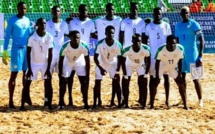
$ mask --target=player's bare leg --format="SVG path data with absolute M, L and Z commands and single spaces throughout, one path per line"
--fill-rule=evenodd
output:
M 66 88 L 67 82 L 66 78 L 65 78 L 61 76 L 59 76 L 59 88 L 60 86 L 59 93 L 59 100 L 58 109 L 64 109 L 65 104 L 64 100 L 64 96 L 66 92 Z
M 176 84 L 178 85 L 179 91 L 180 94 L 184 105 L 184 109 L 188 110 L 186 109 L 188 109 L 187 105 L 186 92 L 186 88 L 184 84 L 184 82 L 182 79 L 181 81 L 177 79 L 175 79 Z
M 72 71 L 70 76 L 71 77 L 67 78 L 68 89 L 69 95 L 69 106 L 73 106 L 72 92 L 73 81 L 74 77 L 75 71 Z
M 52 109 L 52 102 L 53 94 L 53 90 L 52 86 L 51 79 L 45 79 L 44 81 L 44 85 L 45 89 L 47 92 L 48 104 L 48 108 L 51 109 Z
M 165 90 L 166 100 L 165 104 L 166 104 L 168 108 L 169 106 L 169 92 L 170 86 L 169 82 L 170 84 L 168 75 L 163 74 L 165 75 L 163 75 L 164 79 L 164 86 Z
M 98 106 L 101 106 L 102 104 L 101 97 L 100 99 L 101 95 L 101 92 L 100 94 L 101 90 L 101 80 L 95 80 L 95 83 L 93 91 L 94 97 L 93 109 L 94 108 L 98 107 L 97 106 L 97 98 L 98 100 Z
M 160 81 L 160 79 L 157 83 L 156 80 L 157 79 L 152 77 L 154 76 L 150 76 L 150 81 L 149 85 L 150 91 L 150 109 L 154 109 L 154 102 L 157 91 L 157 87 Z
M 142 91 L 143 93 L 143 88 L 140 88 L 139 86 L 139 97 L 138 102 L 141 106 L 143 103 L 143 96 Z M 138 79 L 138 86 L 140 82 L 141 84 L 141 80 L 142 80 L 139 76 Z
M 141 92 L 142 91 L 141 93 L 143 97 L 143 99 L 142 106 L 144 110 L 146 107 L 147 97 L 148 91 L 147 84 L 148 82 L 146 77 L 145 79 L 143 75 L 139 76 L 140 78 L 140 80 L 138 84 L 140 89 L 141 88 L 142 88 Z
M 110 106 L 111 107 L 116 105 L 114 102 L 116 91 L 113 84 L 112 85 L 112 95 L 111 99 Z
M 129 96 L 129 92 L 130 78 L 132 77 L 128 77 L 128 79 L 125 79 L 123 76 L 122 81 L 122 85 L 124 100 L 124 104 L 122 104 L 123 107 L 125 105 L 126 108 L 129 108 L 128 102 L 129 98 L 128 100 Z
M 186 73 L 182 72 L 182 79 L 185 90 L 185 95 L 186 93 L 186 89 L 187 85 L 186 78 Z M 180 100 L 176 105 L 176 106 L 184 104 L 183 103 L 182 99 L 181 98 Z
M 27 103 L 28 103 L 29 106 L 33 105 L 32 104 L 30 97 L 30 86 L 32 81 L 30 80 L 26 80 L 25 83 L 24 88 L 23 86 L 22 92 L 21 105 L 20 110 L 26 110 L 24 106 L 26 102 Z
M 120 78 L 116 77 L 118 78 L 114 79 L 116 78 L 112 79 L 112 84 L 115 89 L 113 90 L 115 90 L 117 94 L 118 106 L 120 109 L 121 105 L 121 91 L 120 82 Z
M 88 89 L 89 85 L 88 87 L 89 83 L 89 80 L 86 81 L 86 77 L 84 76 L 78 76 L 80 84 L 81 84 L 81 92 L 83 97 L 84 107 L 84 108 L 88 110 L 89 109 L 88 100 Z
M 9 91 L 9 108 L 15 108 L 13 100 L 13 96 L 16 82 L 16 79 L 18 72 L 11 72 L 11 73 L 8 85 Z
M 202 107 L 203 107 L 202 94 L 202 88 L 200 83 L 198 79 L 197 80 L 193 80 L 196 91 L 198 96 L 199 102 L 199 106 Z

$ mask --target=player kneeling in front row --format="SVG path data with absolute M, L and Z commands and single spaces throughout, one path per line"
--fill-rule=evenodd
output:
M 111 78 L 112 78 L 112 88 L 114 88 L 117 94 L 118 103 L 118 107 L 122 106 L 121 105 L 121 91 L 120 82 L 119 84 L 120 79 L 119 72 L 121 64 L 122 47 L 121 45 L 118 41 L 114 39 L 115 28 L 112 26 L 107 26 L 105 30 L 106 38 L 99 41 L 96 47 L 95 51 L 94 60 L 97 66 L 95 71 L 96 73 L 96 78 L 94 88 L 94 101 L 93 108 L 96 108 L 97 104 L 97 98 L 98 100 L 98 106 L 100 106 L 102 105 L 101 96 L 101 81 L 103 77 L 107 72 L 109 73 Z M 112 101 L 111 104 L 113 103 Z
M 53 39 L 53 38 L 49 33 L 45 31 L 46 27 L 46 20 L 42 18 L 39 18 L 36 23 L 38 27 L 38 29 L 29 37 L 27 51 L 28 68 L 26 76 L 26 81 L 24 85 L 24 87 L 22 91 L 22 97 L 20 110 L 25 110 L 24 106 L 25 102 L 32 106 L 32 103 L 30 97 L 30 87 L 32 80 L 36 80 L 38 72 L 41 71 L 42 79 L 44 79 L 44 83 L 45 91 L 47 91 L 48 101 L 48 108 L 52 110 L 52 101 L 53 91 L 51 83 L 51 77 L 52 79 L 50 68 L 51 63 L 52 59 Z
M 173 77 L 179 89 L 179 92 L 183 101 L 184 107 L 184 109 L 188 109 L 186 104 L 186 94 L 185 90 L 184 82 L 182 79 L 181 70 L 182 72 L 182 60 L 184 57 L 184 48 L 179 44 L 177 44 L 177 39 L 174 35 L 170 35 L 167 37 L 167 41 L 166 45 L 162 46 L 159 48 L 158 49 L 155 57 L 156 61 L 155 68 L 156 72 L 155 81 L 153 88 L 153 94 L 150 99 L 150 108 L 153 109 L 154 107 L 154 103 L 155 97 L 157 90 L 158 84 L 160 83 L 160 79 L 161 79 L 164 73 L 166 73 L 171 77 Z
M 60 83 L 60 91 L 59 96 L 60 96 L 58 109 L 63 109 L 65 105 L 64 98 L 64 97 L 66 90 L 66 86 L 69 82 L 73 83 L 74 73 L 73 74 L 74 70 L 77 74 L 81 85 L 81 92 L 83 96 L 84 107 L 85 109 L 89 109 L 88 102 L 88 97 L 89 77 L 90 67 L 89 50 L 88 45 L 80 41 L 80 34 L 79 32 L 75 30 L 76 31 L 72 31 L 69 33 L 69 37 L 71 41 L 63 45 L 60 51 L 59 69 Z M 73 81 L 68 81 L 71 80 Z
M 122 86 L 124 98 L 125 106 L 126 108 L 130 107 L 128 105 L 129 87 L 131 77 L 133 69 L 134 71 L 135 69 L 138 75 L 138 82 L 139 92 L 141 97 L 139 97 L 143 99 L 141 101 L 143 108 L 146 108 L 147 94 L 147 77 L 146 77 L 149 71 L 150 63 L 150 50 L 149 46 L 142 44 L 141 37 L 141 35 L 139 34 L 134 34 L 132 37 L 132 45 L 124 49 L 123 54 L 122 63 L 123 73 L 124 75 L 122 81 Z

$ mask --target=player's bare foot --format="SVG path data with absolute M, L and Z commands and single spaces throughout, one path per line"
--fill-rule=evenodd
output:
M 89 110 L 90 109 L 89 105 L 84 105 L 84 109 Z
M 60 110 L 62 110 L 66 108 L 64 106 L 60 106 L 60 105 L 55 109 Z
M 103 106 L 102 105 L 102 101 L 99 101 L 98 104 L 99 107 Z
M 112 102 L 111 100 L 110 107 L 116 106 L 116 105 L 113 100 Z
M 19 110 L 22 111 L 26 111 L 27 109 L 23 106 L 21 106 Z
M 183 107 L 183 109 L 188 110 L 190 109 L 187 107 Z

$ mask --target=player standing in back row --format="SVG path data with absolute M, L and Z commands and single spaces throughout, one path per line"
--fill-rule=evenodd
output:
M 120 24 L 122 19 L 120 18 L 122 17 L 116 16 L 114 14 L 114 5 L 112 3 L 108 3 L 106 6 L 106 16 L 103 17 L 96 20 L 95 19 L 95 24 L 97 31 L 98 37 L 98 41 L 104 39 L 106 37 L 105 32 L 105 28 L 110 25 L 114 27 L 115 28 L 114 39 L 119 40 Z M 115 88 L 112 87 L 112 95 L 111 99 L 110 106 L 114 106 L 115 105 L 114 101 L 115 95 L 116 93 Z
M 139 8 L 137 3 L 135 2 L 131 2 L 130 7 L 130 12 L 129 17 L 125 18 L 121 23 L 120 34 L 120 38 L 119 40 L 123 47 L 124 48 L 128 47 L 132 45 L 132 35 L 138 33 L 136 34 L 140 34 L 142 37 L 142 42 L 143 40 L 143 39 L 145 31 L 145 24 L 144 20 L 143 20 L 139 17 L 138 16 L 138 8 Z M 139 97 L 138 102 L 142 105 L 143 97 L 141 94 L 142 91 L 139 91 Z
M 192 63 L 196 64 L 197 67 L 202 66 L 202 57 L 204 45 L 204 38 L 202 30 L 198 22 L 190 18 L 189 19 L 190 15 L 189 7 L 186 7 L 186 6 L 182 8 L 180 13 L 182 20 L 183 21 L 178 22 L 175 27 L 175 36 L 178 37 L 179 41 L 180 44 L 184 47 L 185 53 L 185 57 L 182 62 L 182 77 L 185 82 L 185 87 L 186 85 L 186 73 L 189 73 L 190 71 L 190 64 Z M 198 97 L 199 101 L 199 106 L 202 107 L 203 107 L 202 93 L 202 88 L 200 83 L 198 79 L 195 79 L 193 80 Z M 198 51 L 198 49 L 196 41 L 197 39 L 200 41 L 200 46 Z
M 156 54 L 157 49 L 161 46 L 166 43 L 166 40 L 167 36 L 171 34 L 171 29 L 169 24 L 164 21 L 162 21 L 162 11 L 160 7 L 156 7 L 155 9 L 154 7 L 153 14 L 154 20 L 147 25 L 145 33 L 146 37 L 144 41 L 146 45 L 149 38 L 149 44 L 151 52 L 151 63 L 149 72 L 150 76 L 149 89 L 150 87 L 150 102 L 154 93 L 152 86 L 155 84 L 155 62 L 156 60 L 154 58 Z M 164 84 L 166 95 L 166 104 L 169 108 L 169 78 L 167 74 L 164 74 Z
M 16 83 L 16 78 L 19 71 L 23 71 L 22 84 L 24 87 L 25 79 L 25 73 L 27 69 L 27 59 L 26 54 L 27 40 L 31 32 L 30 23 L 30 19 L 25 16 L 27 8 L 25 3 L 23 2 L 19 2 L 17 5 L 18 14 L 17 14 L 13 16 L 8 20 L 8 24 L 6 29 L 6 33 L 4 43 L 4 49 L 2 57 L 3 63 L 7 65 L 8 63 L 8 59 L 9 57 L 7 51 L 10 37 L 12 37 L 13 43 L 12 42 L 11 55 L 11 60 L 10 67 L 11 73 L 8 85 L 9 91 L 9 108 L 15 108 L 13 101 L 13 96 Z
M 46 31 L 50 33 L 53 37 L 54 39 L 54 43 L 55 45 L 53 49 L 53 56 L 51 66 L 50 68 L 52 73 L 55 72 L 59 73 L 58 69 L 59 55 L 61 47 L 64 42 L 64 39 L 66 35 L 68 35 L 69 32 L 67 23 L 60 18 L 61 16 L 61 10 L 59 6 L 53 6 L 52 11 L 52 13 L 51 11 L 53 17 L 47 22 L 46 27 Z M 47 91 L 45 91 L 45 107 L 47 104 Z M 59 78 L 59 85 L 60 83 L 60 77 L 62 76 L 58 76 Z

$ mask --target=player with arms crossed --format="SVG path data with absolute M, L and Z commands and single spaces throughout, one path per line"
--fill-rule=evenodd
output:
M 52 9 L 52 19 L 50 19 L 47 23 L 46 30 L 52 35 L 54 39 L 54 43 L 55 45 L 53 49 L 53 56 L 51 66 L 51 71 L 52 73 L 56 71 L 57 73 L 59 72 L 58 69 L 59 56 L 60 50 L 64 41 L 65 36 L 68 35 L 69 31 L 68 28 L 68 24 L 60 18 L 61 16 L 61 10 L 59 6 L 53 6 Z M 45 104 L 43 105 L 47 105 L 47 91 L 45 91 Z M 60 80 L 61 75 L 60 77 L 58 74 L 59 80 Z
M 59 69 L 59 75 L 63 76 L 61 77 L 60 78 L 60 97 L 58 109 L 64 109 L 65 104 L 64 100 L 64 96 L 66 91 L 66 84 L 72 81 L 68 81 L 71 80 L 73 81 L 74 77 L 74 73 L 71 72 L 75 71 L 78 76 L 81 86 L 81 92 L 83 96 L 84 107 L 85 109 L 89 109 L 88 102 L 88 91 L 89 83 L 90 67 L 89 50 L 88 45 L 83 42 L 80 41 L 80 34 L 79 32 L 75 30 L 76 31 L 72 31 L 69 33 L 69 37 L 71 41 L 63 45 L 60 52 Z M 81 55 L 84 55 L 84 59 L 82 59 Z
M 102 105 L 101 96 L 101 81 L 104 75 L 108 72 L 110 76 L 111 79 L 112 77 L 112 86 L 116 92 L 117 94 L 118 103 L 118 107 L 121 107 L 121 91 L 120 82 L 119 84 L 120 79 L 119 72 L 121 64 L 122 47 L 121 45 L 118 41 L 114 39 L 114 35 L 115 29 L 113 26 L 107 26 L 105 30 L 106 36 L 106 38 L 99 41 L 96 47 L 95 51 L 94 60 L 97 66 L 95 71 L 96 73 L 96 78 L 94 88 L 94 99 L 93 108 L 96 108 L 97 106 L 97 99 L 98 101 L 98 106 L 100 106 Z
M 185 82 L 185 87 L 186 85 L 186 73 L 189 73 L 190 71 L 190 64 L 192 63 L 196 64 L 197 67 L 202 66 L 202 58 L 204 43 L 204 38 L 202 30 L 198 22 L 190 18 L 190 14 L 189 7 L 186 7 L 186 6 L 182 8 L 180 14 L 182 18 L 182 21 L 178 22 L 175 27 L 175 36 L 178 37 L 179 41 L 179 43 L 184 47 L 185 53 L 185 58 L 183 59 L 182 66 L 182 77 Z M 200 83 L 198 79 L 195 79 L 193 80 L 198 97 L 199 101 L 199 106 L 202 107 L 203 107 L 202 93 L 202 88 Z M 198 49 L 196 41 L 197 37 L 200 42 L 199 52 Z
M 9 91 L 9 108 L 15 108 L 13 101 L 13 96 L 16 83 L 16 79 L 18 72 L 22 70 L 23 72 L 22 83 L 24 87 L 25 80 L 24 75 L 25 77 L 25 72 L 27 69 L 27 63 L 26 50 L 27 40 L 31 32 L 30 23 L 30 19 L 25 16 L 27 8 L 25 3 L 23 2 L 19 2 L 17 5 L 18 14 L 17 14 L 13 16 L 8 20 L 8 24 L 6 29 L 6 33 L 4 43 L 4 49 L 2 57 L 3 63 L 7 65 L 8 63 L 9 57 L 7 51 L 10 37 L 12 37 L 13 43 L 12 42 L 11 56 L 11 60 L 10 67 L 11 73 L 8 85 Z
M 125 18 L 121 23 L 120 34 L 120 38 L 119 40 L 123 47 L 124 48 L 131 46 L 132 42 L 132 35 L 137 33 L 141 35 L 142 35 L 142 42 L 143 40 L 143 39 L 145 31 L 145 24 L 144 20 L 143 20 L 139 17 L 138 16 L 138 8 L 139 8 L 137 3 L 135 2 L 131 2 L 130 7 L 130 13 L 129 17 Z M 139 96 L 140 94 L 138 101 L 142 105 L 143 97 L 141 93 L 143 91 L 139 91 Z
M 167 37 L 167 41 L 166 45 L 159 47 L 158 49 L 155 57 L 156 61 L 155 66 L 156 74 L 155 81 L 156 81 L 152 87 L 154 91 L 153 94 L 154 92 L 153 96 L 151 96 L 150 104 L 150 108 L 153 109 L 154 107 L 154 102 L 157 90 L 158 85 L 160 82 L 160 80 L 165 72 L 167 74 L 174 79 L 179 89 L 179 92 L 182 98 L 184 105 L 184 109 L 188 109 L 186 103 L 186 95 L 184 83 L 181 73 L 182 69 L 182 60 L 184 57 L 184 51 L 183 47 L 179 44 L 177 44 L 177 39 L 174 35 L 170 35 L 168 36 Z
M 150 96 L 152 96 L 154 94 L 152 88 L 155 82 L 155 77 L 154 79 L 155 73 L 155 60 L 154 58 L 156 54 L 157 49 L 166 42 L 166 40 L 167 36 L 171 34 L 171 30 L 170 26 L 167 22 L 163 21 L 162 20 L 162 11 L 160 7 L 156 7 L 155 9 L 154 7 L 153 14 L 154 20 L 151 22 L 146 26 L 145 37 L 144 43 L 147 44 L 148 38 L 149 40 L 149 44 L 151 52 L 151 64 L 149 72 L 150 76 L 149 89 L 150 87 Z M 169 108 L 169 78 L 167 74 L 164 74 L 164 85 L 166 96 L 166 104 Z
M 147 77 L 145 77 L 148 73 L 150 65 L 150 50 L 149 46 L 142 44 L 141 35 L 139 34 L 135 34 L 132 36 L 132 40 L 133 44 L 130 46 L 124 49 L 123 53 L 122 66 L 123 70 L 124 78 L 122 81 L 123 94 L 124 98 L 125 107 L 128 108 L 128 103 L 129 89 L 129 85 L 133 69 L 134 71 L 135 69 L 138 75 L 138 84 L 139 90 L 140 90 L 143 97 L 142 105 L 144 109 L 146 108 L 147 94 Z
M 106 16 L 103 17 L 96 20 L 95 19 L 95 24 L 97 31 L 98 36 L 98 40 L 101 40 L 105 38 L 106 37 L 105 32 L 105 28 L 110 25 L 114 27 L 115 29 L 114 39 L 119 40 L 119 36 L 121 20 L 122 20 L 121 17 L 114 15 L 114 5 L 112 3 L 108 3 L 107 5 L 106 3 Z M 114 100 L 116 92 L 112 86 L 112 94 L 110 106 L 114 106 L 115 105 Z
M 46 20 L 42 18 L 39 18 L 36 23 L 37 27 L 38 27 L 36 31 L 29 37 L 27 51 L 28 68 L 26 76 L 26 79 L 24 87 L 22 91 L 22 98 L 20 110 L 25 110 L 24 105 L 26 102 L 30 105 L 31 105 L 30 92 L 30 87 L 32 80 L 37 80 L 37 76 L 38 72 L 41 72 L 42 78 L 43 80 L 44 78 L 44 83 L 45 91 L 47 91 L 48 107 L 50 109 L 52 109 L 52 100 L 53 92 L 51 83 L 51 79 L 52 77 L 50 68 L 52 59 L 53 42 L 53 38 L 52 35 L 47 32 L 46 31 Z

